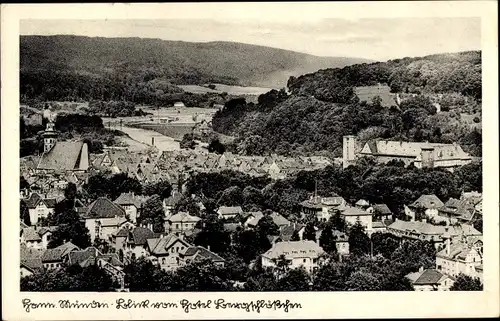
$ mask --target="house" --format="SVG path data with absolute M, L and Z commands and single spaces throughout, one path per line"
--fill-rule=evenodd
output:
M 173 210 L 177 204 L 182 198 L 182 194 L 175 190 L 173 190 L 171 196 L 163 200 L 163 205 L 165 213 L 166 217 L 167 216 L 171 215 Z
M 20 270 L 21 278 L 32 275 L 38 272 L 42 272 L 44 269 L 43 264 L 41 258 L 43 253 L 43 249 L 32 248 L 28 248 L 25 244 L 21 244 L 20 249 Z
M 334 211 L 338 210 L 342 210 L 346 206 L 346 202 L 341 196 L 335 195 L 331 197 L 324 197 L 314 196 L 309 199 L 304 201 L 300 203 L 301 207 L 301 213 L 303 217 L 311 215 L 315 215 L 319 221 L 323 221 L 324 222 L 328 221 Z
M 182 263 L 179 261 L 181 260 L 180 253 L 186 253 L 183 251 L 192 246 L 184 240 L 182 236 L 180 237 L 173 234 L 168 234 L 167 236 L 156 238 L 148 238 L 146 244 L 146 248 L 150 255 L 154 257 L 157 261 L 161 269 L 166 270 L 170 270 L 178 268 Z
M 416 168 L 429 168 L 440 167 L 450 169 L 470 163 L 473 158 L 468 154 L 456 143 L 450 144 L 422 142 L 415 142 L 393 141 L 377 139 L 368 141 L 357 154 L 356 152 L 357 144 L 355 136 L 344 136 L 344 155 L 345 163 L 350 163 L 358 157 L 372 157 L 379 163 L 386 163 L 392 160 L 399 160 L 408 165 L 413 163 Z
M 126 216 L 134 225 L 137 221 L 137 217 L 139 217 L 142 206 L 145 200 L 145 197 L 140 195 L 135 195 L 134 191 L 129 193 L 123 193 L 113 202 L 119 205 L 125 210 Z
M 28 248 L 43 249 L 47 249 L 50 238 L 52 234 L 57 228 L 57 226 L 45 227 L 38 227 L 26 227 L 21 229 L 20 238 L 21 244 L 25 244 Z
M 255 228 L 260 220 L 264 215 L 263 213 L 259 211 L 260 212 L 253 212 L 249 217 L 245 223 L 244 225 L 248 227 Z M 284 226 L 287 226 L 291 224 L 291 222 L 278 213 L 274 212 L 273 212 L 269 214 L 275 224 L 280 228 Z
M 341 216 L 348 224 L 354 225 L 358 220 L 365 229 L 370 234 L 372 230 L 372 215 L 374 214 L 357 207 L 351 207 L 349 206 L 339 212 Z
M 478 237 L 483 234 L 471 226 L 464 224 L 460 225 L 446 226 L 435 225 L 422 221 L 404 221 L 396 219 L 397 220 L 387 227 L 387 232 L 401 238 L 416 239 L 428 241 L 433 243 L 437 249 L 441 248 L 445 241 L 443 237 L 448 232 L 453 240 L 462 237 L 470 238 L 474 237 Z
M 308 272 L 312 272 L 318 268 L 320 257 L 324 252 L 323 250 L 316 242 L 307 240 L 308 241 L 303 240 L 299 241 L 279 242 L 274 244 L 270 250 L 261 255 L 262 265 L 264 267 L 276 267 L 278 259 L 283 255 L 289 267 L 292 268 L 304 267 Z
M 422 195 L 415 201 L 411 204 L 404 207 L 405 214 L 410 217 L 414 220 L 418 220 L 418 216 L 424 215 L 428 217 L 426 218 L 432 219 L 436 219 L 439 213 L 439 209 L 445 205 L 437 196 L 433 194 L 428 195 Z
M 184 250 L 179 252 L 180 261 L 183 265 L 195 262 L 199 262 L 205 260 L 209 260 L 213 262 L 217 266 L 224 267 L 225 261 L 224 259 L 215 253 L 204 247 L 200 246 L 193 246 L 186 248 Z
M 449 291 L 455 280 L 454 278 L 435 269 L 426 269 L 424 270 L 422 266 L 417 272 L 410 273 L 405 277 L 409 279 L 413 286 L 415 291 Z
M 94 247 L 89 247 L 85 250 L 73 251 L 68 254 L 67 265 L 74 265 L 76 264 L 82 267 L 86 267 L 96 265 L 103 269 L 110 277 L 120 284 L 120 288 L 123 289 L 124 285 L 125 274 L 123 270 L 124 266 L 124 263 L 120 261 L 118 254 L 114 253 L 108 254 L 102 254 L 99 250 Z
M 41 257 L 42 264 L 45 269 L 54 269 L 62 267 L 65 262 L 66 264 L 70 252 L 79 250 L 79 248 L 75 245 L 70 242 L 66 242 L 68 243 L 63 244 L 56 248 L 50 249 L 45 250 Z
M 217 211 L 218 214 L 221 219 L 230 219 L 242 214 L 243 212 L 241 206 L 230 206 L 232 207 L 225 206 L 221 206 Z
M 476 267 L 482 265 L 482 256 L 477 248 L 465 240 L 457 241 L 453 243 L 451 241 L 451 235 L 447 234 L 444 235 L 445 243 L 445 247 L 436 254 L 436 263 L 437 269 L 443 273 L 456 277 L 461 273 L 473 277 L 477 277 L 477 272 Z
M 40 219 L 45 219 L 50 213 L 54 213 L 56 202 L 56 200 L 51 198 L 43 198 L 40 194 L 36 193 L 32 193 L 29 198 L 25 200 L 25 202 L 28 208 L 30 219 L 31 225 L 36 225 Z
M 374 220 L 379 220 L 383 221 L 388 220 L 392 220 L 392 212 L 387 205 L 382 203 L 383 204 L 374 204 L 372 207 L 373 216 Z
M 124 252 L 125 256 L 132 258 L 138 258 L 144 256 L 148 256 L 149 252 L 148 251 L 148 245 L 147 240 L 157 237 L 155 233 L 149 229 L 144 227 L 136 227 L 128 231 L 128 235 L 124 242 L 125 248 Z
M 349 247 L 348 236 L 346 233 L 336 230 L 332 230 L 333 239 L 335 243 L 337 251 L 338 254 L 343 255 L 348 255 L 349 253 Z M 321 236 L 322 230 L 318 229 L 316 231 L 316 241 L 319 245 L 319 241 Z M 302 240 L 302 237 L 303 231 L 300 235 Z
M 202 219 L 198 217 L 193 216 L 186 212 L 179 212 L 179 213 L 172 215 L 165 220 L 165 231 L 172 233 L 179 233 L 191 230 L 193 230 L 198 222 Z
M 476 210 L 473 205 L 464 200 L 459 200 L 454 198 L 450 198 L 444 205 L 444 206 L 438 209 L 438 217 L 434 220 L 439 221 L 443 221 L 448 224 L 465 223 L 470 222 L 474 215 Z
M 89 168 L 90 159 L 87 144 L 82 141 L 78 141 L 56 142 L 57 134 L 54 130 L 53 123 L 48 122 L 46 131 L 42 134 L 44 139 L 44 152 L 41 157 L 36 170 L 51 171 L 60 171 L 64 172 L 69 171 L 87 171 Z
M 120 228 L 120 226 L 126 222 L 125 218 L 126 214 L 125 210 L 105 197 L 100 197 L 90 204 L 86 211 L 82 216 L 86 226 L 89 230 L 92 243 L 97 238 L 107 240 L 112 233 Z

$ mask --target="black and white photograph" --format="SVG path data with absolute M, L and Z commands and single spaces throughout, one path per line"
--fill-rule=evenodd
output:
M 483 208 L 483 179 L 498 180 L 483 170 L 483 121 L 491 114 L 483 114 L 483 34 L 481 16 L 343 17 L 337 13 L 286 20 L 287 3 L 280 3 L 261 19 L 244 19 L 227 15 L 188 18 L 66 19 L 20 19 L 19 24 L 19 115 L 19 168 L 19 214 L 5 213 L 19 218 L 19 287 L 21 292 L 250 292 L 292 292 L 485 291 L 486 242 L 483 238 L 483 216 L 498 216 L 498 208 Z

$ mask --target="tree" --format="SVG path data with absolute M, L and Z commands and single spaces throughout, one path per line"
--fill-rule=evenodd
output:
M 214 264 L 211 260 L 207 259 L 199 262 L 193 262 L 179 268 L 175 273 L 171 287 L 173 291 L 227 291 L 232 289 L 232 283 L 228 278 L 227 269 Z
M 21 199 L 20 204 L 20 216 L 21 222 L 24 222 L 27 226 L 31 226 L 31 222 L 29 212 L 29 210 L 25 201 Z
M 149 198 L 143 203 L 142 210 L 140 218 L 140 225 L 147 225 L 152 224 L 154 233 L 160 233 L 164 232 L 164 219 L 165 215 L 162 201 L 159 196 L 155 194 Z
M 222 154 L 225 152 L 226 148 L 218 139 L 214 139 L 209 143 L 208 147 L 208 151 L 212 153 Z
M 171 290 L 165 287 L 165 282 L 167 278 L 166 274 L 157 266 L 154 265 L 149 261 L 142 257 L 134 261 L 124 267 L 125 277 L 125 281 L 131 292 L 153 292 Z
M 462 274 L 459 274 L 456 280 L 450 288 L 450 291 L 482 291 L 483 289 L 483 285 L 480 280 L 479 278 L 474 278 L 470 276 Z
M 227 252 L 231 242 L 230 235 L 227 231 L 224 230 L 223 222 L 221 221 L 216 213 L 211 213 L 204 216 L 202 220 L 202 229 L 197 235 L 194 241 L 195 245 L 200 245 L 207 248 L 216 253 L 222 253 Z
M 76 199 L 77 192 L 77 188 L 75 184 L 71 182 L 69 182 L 65 188 L 64 191 L 64 196 L 66 200 L 69 200 L 74 201 L 75 197 Z
M 195 148 L 197 144 L 194 139 L 194 135 L 192 133 L 188 133 L 184 135 L 180 143 L 180 148 L 185 149 L 193 149 Z
M 342 232 L 346 232 L 347 225 L 345 221 L 341 216 L 340 211 L 336 211 L 335 214 L 330 217 L 329 222 L 334 230 L 336 230 Z
M 301 268 L 291 269 L 282 277 L 277 281 L 276 288 L 277 291 L 304 291 L 309 289 L 310 278 L 304 267 L 299 267 Z
M 370 241 L 369 237 L 365 234 L 365 229 L 358 220 L 350 229 L 348 234 L 349 250 L 351 254 L 356 255 L 360 255 L 370 253 Z
M 63 209 L 59 212 L 56 205 L 56 212 L 48 217 L 48 225 L 57 226 L 57 229 L 53 232 L 47 248 L 54 248 L 67 242 L 71 242 L 72 243 L 80 248 L 86 248 L 91 245 L 90 239 L 89 230 L 81 220 L 78 214 L 73 208 L 65 205 L 59 207 Z M 59 203 L 64 203 L 64 201 Z
M 303 240 L 307 240 L 316 241 L 316 230 L 313 222 L 308 222 L 305 227 L 303 234 Z
M 279 228 L 278 226 L 273 220 L 269 213 L 267 213 L 258 221 L 257 226 L 257 230 L 260 234 L 264 236 L 275 235 L 279 235 Z
M 172 189 L 172 185 L 166 180 L 162 180 L 157 182 L 151 183 L 149 184 L 144 187 L 144 193 L 149 196 L 156 195 L 154 194 L 159 195 L 162 200 L 171 196 Z
M 330 254 L 336 254 L 337 252 L 336 244 L 334 239 L 333 232 L 331 226 L 327 224 L 322 231 L 319 240 L 319 244 L 323 249 L 326 252 Z
M 223 191 L 218 201 L 219 206 L 220 205 L 231 206 L 236 206 L 241 204 L 242 202 L 242 191 L 240 187 L 236 186 L 231 186 Z
M 69 292 L 73 291 L 84 292 L 112 292 L 119 286 L 104 270 L 95 265 L 91 265 L 87 267 L 83 268 L 78 265 L 74 265 L 64 269 L 48 270 L 25 277 L 21 279 L 21 291 L 50 292 Z

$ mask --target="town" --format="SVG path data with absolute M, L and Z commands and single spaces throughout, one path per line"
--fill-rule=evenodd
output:
M 244 22 L 234 21 L 222 26 L 215 20 L 156 20 L 148 25 L 136 20 L 112 21 L 51 22 L 48 33 L 44 21 L 23 21 L 20 39 L 19 148 L 20 289 L 24 292 L 185 292 L 390 291 L 482 291 L 487 275 L 483 276 L 483 220 L 482 60 L 480 24 L 474 19 L 458 18 L 439 27 L 443 20 L 410 19 L 335 19 L 300 24 L 290 21 L 286 27 L 248 21 L 251 27 L 239 29 Z M 262 308 L 258 303 L 289 307 L 289 302 L 256 300 L 247 309 Z M 269 41 L 266 26 L 271 34 L 289 33 Z M 375 46 L 364 35 L 378 34 Z M 167 38 L 183 29 L 180 39 Z M 220 301 L 221 308 L 238 302 Z M 231 31 L 230 40 L 221 34 Z M 456 41 L 464 46 L 449 46 Z
M 384 290 L 448 291 L 457 280 L 482 283 L 482 233 L 474 227 L 482 220 L 482 194 L 477 191 L 462 191 L 460 197 L 442 200 L 433 194 L 422 194 L 403 206 L 402 213 L 395 213 L 385 203 L 375 203 L 362 199 L 352 202 L 337 194 L 323 195 L 316 190 L 296 204 L 297 213 L 280 213 L 261 200 L 266 194 L 258 188 L 231 186 L 216 194 L 218 200 L 204 195 L 203 187 L 218 189 L 236 172 L 245 180 L 266 182 L 265 189 L 284 180 L 333 167 L 342 172 L 368 154 L 378 162 L 403 161 L 422 170 L 443 167 L 450 173 L 473 161 L 457 144 L 441 144 L 383 141 L 369 142 L 356 154 L 356 136 L 344 136 L 343 158 L 331 160 L 324 157 L 241 156 L 226 152 L 221 154 L 187 150 L 161 151 L 153 147 L 139 152 L 110 148 L 99 154 L 90 154 L 86 143 L 79 141 L 60 141 L 53 122 L 48 119 L 43 136 L 44 151 L 41 156 L 21 159 L 21 223 L 20 227 L 22 288 L 52 287 L 57 289 L 61 271 L 76 265 L 82 269 L 64 274 L 96 273 L 95 280 L 79 280 L 87 286 L 105 287 L 119 291 L 155 290 L 163 278 L 169 275 L 172 290 L 255 290 L 272 288 L 287 290 L 323 289 L 340 290 L 380 289 Z M 327 279 L 331 273 L 342 273 L 325 269 L 333 263 L 340 269 L 354 263 L 360 268 L 354 281 L 361 283 L 334 284 L 339 280 Z M 372 285 L 363 281 L 381 264 L 399 275 L 385 275 Z M 202 179 L 208 180 L 199 186 L 192 186 Z

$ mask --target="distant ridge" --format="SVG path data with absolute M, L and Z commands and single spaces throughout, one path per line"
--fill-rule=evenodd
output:
M 169 78 L 174 84 L 196 84 L 206 82 L 208 78 L 216 82 L 279 88 L 284 87 L 290 76 L 297 76 L 326 68 L 337 68 L 355 64 L 373 62 L 367 59 L 344 57 L 321 57 L 289 50 L 227 41 L 197 42 L 172 41 L 148 38 L 112 38 L 66 35 L 57 35 L 53 36 L 20 36 L 21 72 L 43 71 L 47 69 L 77 73 L 104 74 L 130 72 L 134 73 L 147 71 L 158 76 Z

